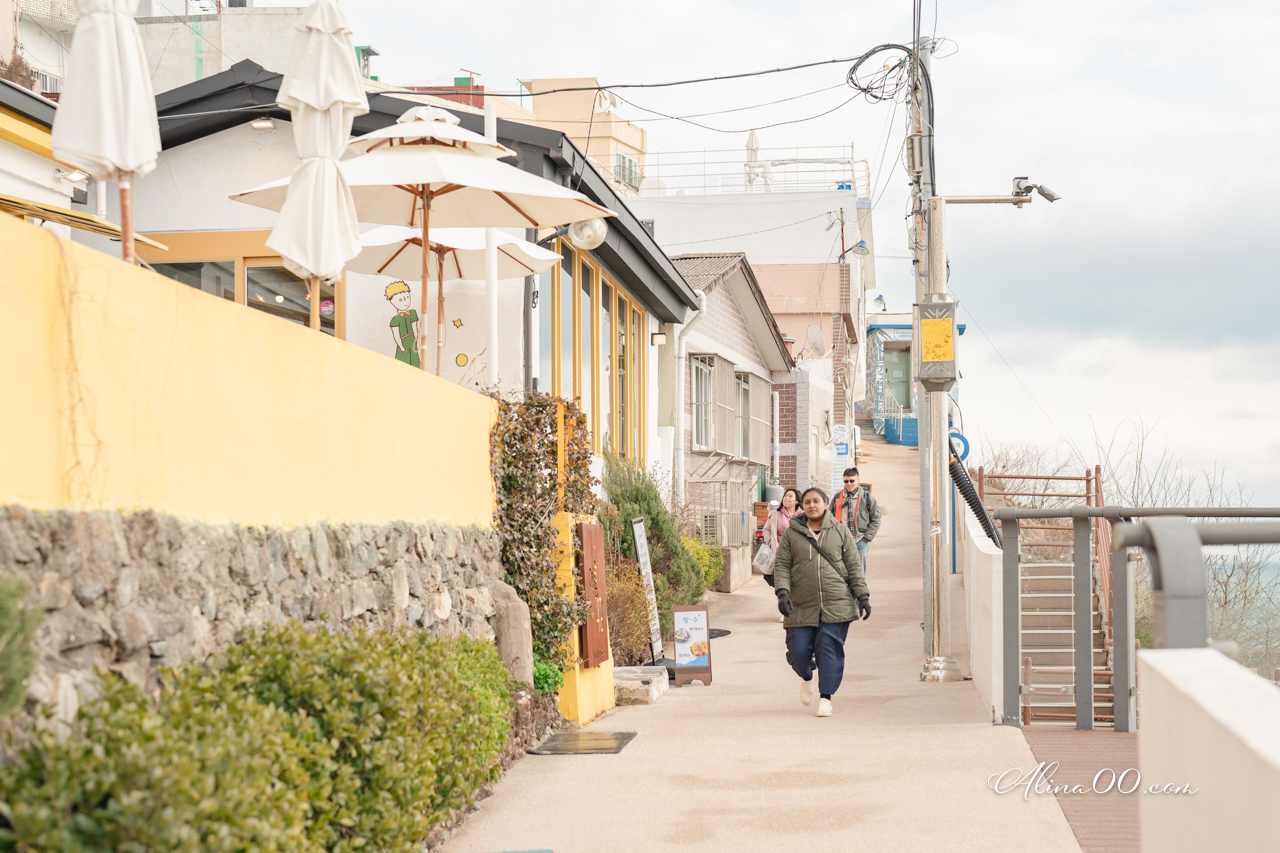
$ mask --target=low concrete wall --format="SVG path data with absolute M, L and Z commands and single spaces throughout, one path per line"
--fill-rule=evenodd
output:
M 715 590 L 724 593 L 731 593 L 742 587 L 750 580 L 752 572 L 752 547 L 748 545 L 722 548 L 723 568 L 720 578 L 716 581 Z
M 98 698 L 97 670 L 113 672 L 150 693 L 159 687 L 158 668 L 206 659 L 236 643 L 243 629 L 294 620 L 339 628 L 414 628 L 443 636 L 493 637 L 494 592 L 502 587 L 497 531 L 437 524 L 325 524 L 292 528 L 215 525 L 179 519 L 151 510 L 124 515 L 114 512 L 41 512 L 12 506 L 0 507 L 0 573 L 22 577 L 30 587 L 25 605 L 45 612 L 36 640 L 39 662 L 27 685 L 28 712 L 52 705 L 55 720 L 69 725 L 81 704 Z
M 1003 638 L 1002 605 L 1002 553 L 987 536 L 967 505 L 964 509 L 965 534 L 963 542 L 964 556 L 965 619 L 968 632 L 971 670 L 974 682 L 995 723 L 1001 722 L 1005 712 L 1002 705 L 1003 682 L 1002 656 Z M 1019 710 L 1013 709 L 1012 714 L 1016 715 Z
M 1246 851 L 1280 851 L 1280 824 L 1274 812 L 1280 801 L 1280 688 L 1210 648 L 1143 650 L 1138 655 L 1138 682 L 1141 686 L 1139 741 L 1140 799 L 1140 832 L 1142 851 L 1199 850 Z M 1167 784 L 1171 788 L 1187 785 L 1195 794 L 1153 793 L 1151 787 L 1164 791 Z

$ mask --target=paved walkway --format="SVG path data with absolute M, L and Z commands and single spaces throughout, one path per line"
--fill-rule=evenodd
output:
M 783 660 L 783 636 L 771 589 L 758 578 L 734 595 L 710 595 L 712 626 L 732 630 L 732 636 L 713 641 L 714 684 L 671 689 L 655 706 L 622 707 L 600 718 L 588 730 L 639 732 L 622 754 L 607 756 L 525 756 L 442 849 L 447 853 L 546 850 L 562 853 L 615 851 L 948 850 L 1036 849 L 1037 853 L 1080 850 L 1054 796 L 995 795 L 987 785 L 988 776 L 1014 768 L 1030 769 L 1036 762 L 1020 730 L 991 725 L 972 683 L 921 684 L 921 591 L 916 453 L 898 447 L 875 447 L 873 459 L 860 467 L 885 509 L 885 522 L 870 555 L 873 618 L 850 628 L 844 685 L 834 700 L 835 716 L 819 720 L 798 699 L 798 680 Z

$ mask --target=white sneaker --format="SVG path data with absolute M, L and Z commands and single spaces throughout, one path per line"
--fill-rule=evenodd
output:
M 815 679 L 801 682 L 800 695 L 801 701 L 803 705 L 807 706 L 811 704 L 814 695 L 813 690 Z
M 820 698 L 816 712 L 816 717 L 827 717 L 832 716 L 833 711 L 830 699 Z

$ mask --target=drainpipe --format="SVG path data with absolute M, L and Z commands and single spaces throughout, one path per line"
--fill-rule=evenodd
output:
M 698 292 L 698 309 L 694 316 L 682 326 L 676 341 L 676 372 L 675 427 L 673 463 L 673 491 L 675 502 L 678 506 L 683 504 L 685 496 L 685 451 L 684 444 L 685 422 L 684 409 L 686 374 L 685 338 L 704 316 L 706 311 L 707 299 L 705 292 Z
M 779 393 L 775 391 L 770 395 L 772 396 L 773 418 L 773 475 L 775 482 L 779 482 L 780 474 L 780 458 L 779 454 L 780 426 L 780 402 Z

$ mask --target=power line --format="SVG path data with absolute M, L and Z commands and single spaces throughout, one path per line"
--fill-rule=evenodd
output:
M 667 115 L 658 111 L 642 107 L 614 93 L 617 98 L 636 108 L 661 116 L 668 119 L 680 121 L 702 129 L 714 132 L 732 134 L 747 133 L 754 130 L 761 130 L 814 120 L 825 116 L 840 109 L 859 97 L 858 93 L 836 106 L 817 114 L 803 118 L 776 122 L 768 124 L 745 128 L 731 129 L 718 128 L 703 124 L 683 117 Z
M 1062 439 L 1067 444 L 1080 460 L 1084 462 L 1084 457 L 1072 440 L 1067 437 L 1035 396 L 993 342 L 966 304 L 958 299 L 958 304 L 962 307 L 992 349 L 1029 397 Z M 958 297 L 954 290 L 954 285 L 949 289 Z

